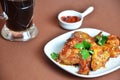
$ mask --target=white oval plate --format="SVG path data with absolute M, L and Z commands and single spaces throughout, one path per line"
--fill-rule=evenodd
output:
M 78 67 L 74 66 L 72 66 L 64 65 L 60 64 L 52 59 L 50 54 L 54 52 L 59 53 L 62 49 L 64 45 L 64 44 L 68 38 L 70 38 L 75 31 L 82 31 L 87 33 L 91 36 L 95 36 L 97 34 L 101 31 L 102 31 L 104 35 L 108 35 L 110 34 L 106 32 L 101 30 L 90 28 L 83 28 L 76 30 L 65 33 L 53 39 L 46 44 L 44 48 L 44 51 L 47 57 L 58 66 L 64 70 L 76 76 L 81 77 L 88 78 L 92 78 L 102 76 L 112 72 L 119 69 L 120 67 L 120 56 L 119 56 L 116 58 L 110 58 L 108 62 L 106 63 L 106 67 L 104 68 L 99 69 L 96 71 L 90 71 L 90 74 L 89 75 L 85 75 L 79 74 L 77 73 L 79 69 L 79 65 Z

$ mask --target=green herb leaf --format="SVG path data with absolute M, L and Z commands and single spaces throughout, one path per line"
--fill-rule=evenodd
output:
M 82 43 L 83 44 L 85 49 L 90 49 L 91 45 L 90 43 L 84 40 Z
M 54 52 L 51 54 L 51 58 L 55 60 L 58 58 L 58 54 Z
M 108 36 L 101 35 L 103 36 L 99 36 L 95 37 L 97 38 L 97 44 L 99 44 L 101 46 L 105 44 L 108 39 Z
M 88 42 L 84 40 L 85 41 L 80 42 L 82 43 L 77 43 L 74 47 L 77 49 L 81 49 L 81 52 L 80 52 L 83 59 L 85 59 L 85 60 L 90 57 L 90 52 L 92 55 L 92 51 L 89 50 L 91 46 L 92 45 Z
M 84 40 L 85 41 L 80 42 L 82 43 L 77 43 L 74 47 L 77 49 L 89 49 L 91 46 L 92 45 L 88 42 Z
M 74 47 L 74 48 L 79 49 L 80 49 L 84 48 L 84 44 L 80 43 L 77 43 Z
M 81 54 L 83 59 L 85 60 L 90 57 L 89 50 L 83 49 L 82 51 L 81 49 Z

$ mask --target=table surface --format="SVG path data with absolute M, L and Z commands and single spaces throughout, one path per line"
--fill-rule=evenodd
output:
M 120 28 L 120 0 L 36 0 L 36 3 L 34 11 L 34 22 L 39 30 L 39 33 L 36 38 L 26 42 L 11 42 L 4 39 L 0 36 L 0 80 L 86 80 L 85 78 L 82 78 L 74 76 L 58 67 L 46 57 L 44 51 L 43 52 L 44 47 L 47 42 L 63 33 L 68 32 L 68 30 L 65 30 L 60 27 L 58 23 L 57 17 L 58 13 L 64 10 L 71 9 L 82 12 L 90 6 L 94 6 L 95 9 L 90 15 L 86 16 L 81 27 L 81 28 L 85 28 L 87 27 L 100 29 L 111 33 L 116 35 L 120 37 L 119 26 Z M 119 80 L 120 80 L 119 73 L 120 75 L 120 70 L 118 70 L 116 71 L 111 73 L 97 78 L 92 78 L 87 80 Z M 0 31 L 3 26 L 5 22 L 6 21 L 0 20 Z M 1 8 L 0 11 L 1 13 Z

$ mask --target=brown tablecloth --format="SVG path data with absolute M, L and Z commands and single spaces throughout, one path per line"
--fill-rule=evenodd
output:
M 11 42 L 4 39 L 0 36 L 0 80 L 86 80 L 86 79 L 74 76 L 58 67 L 46 57 L 43 50 L 46 43 L 57 36 L 66 32 L 68 32 L 68 31 L 61 28 L 58 23 L 57 17 L 58 13 L 62 11 L 67 9 L 71 9 L 76 10 L 82 12 L 90 6 L 94 6 L 95 9 L 93 13 L 85 17 L 81 28 L 89 27 L 94 28 L 100 29 L 117 35 L 120 37 L 120 28 L 119 30 L 120 24 L 120 0 L 36 0 L 36 4 L 34 12 L 34 22 L 38 28 L 39 29 L 39 33 L 36 38 L 26 42 Z M 87 80 L 120 80 L 120 70 L 118 70 L 116 71 L 101 77 L 89 79 Z M 0 31 L 2 27 L 4 23 L 4 21 L 3 20 L 0 20 Z

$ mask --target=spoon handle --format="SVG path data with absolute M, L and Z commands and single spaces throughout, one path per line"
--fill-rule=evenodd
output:
M 89 14 L 94 10 L 94 7 L 91 6 L 85 10 L 82 14 L 83 18 L 84 17 Z

